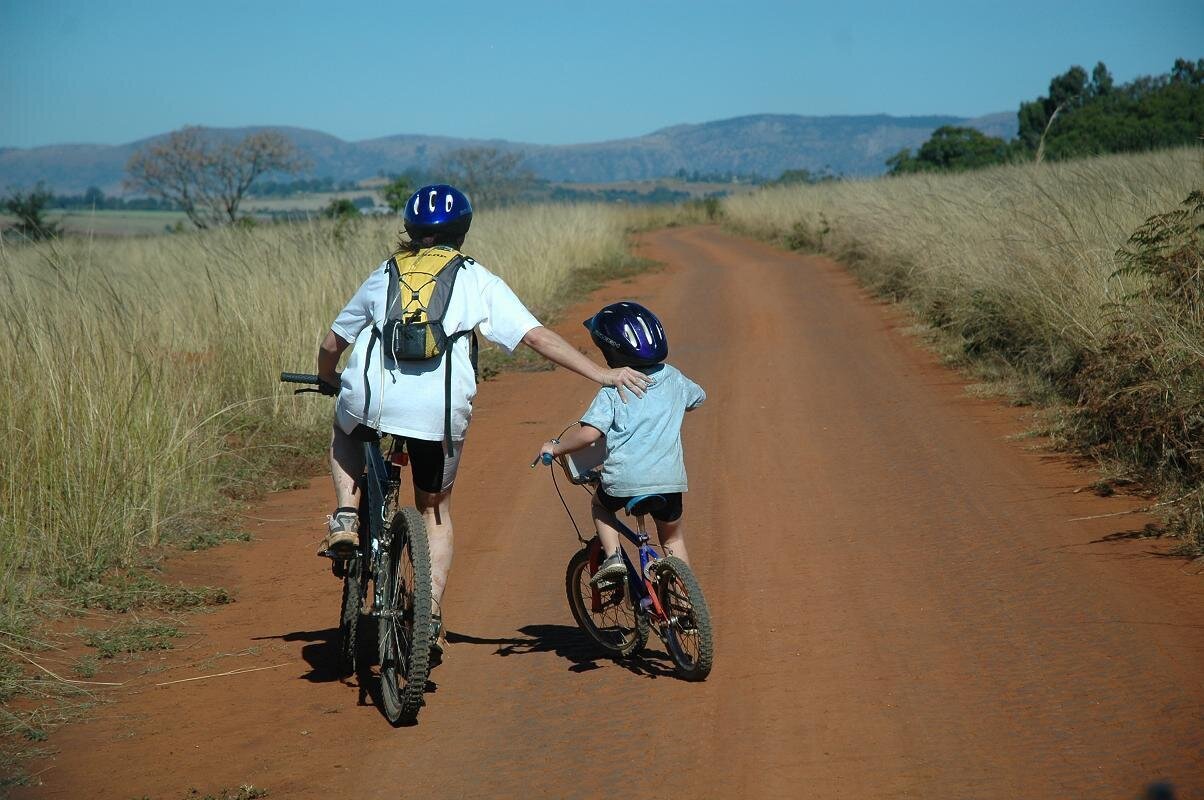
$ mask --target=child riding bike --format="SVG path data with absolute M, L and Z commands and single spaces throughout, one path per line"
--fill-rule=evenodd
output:
M 651 512 L 663 550 L 688 563 L 682 520 L 683 512 L 682 494 L 688 490 L 680 433 L 683 416 L 703 403 L 706 396 L 701 387 L 665 361 L 668 354 L 667 338 L 660 320 L 641 304 L 625 301 L 606 306 L 584 323 L 610 367 L 635 367 L 653 380 L 642 397 L 623 404 L 614 388 L 605 387 L 600 390 L 574 430 L 543 445 L 539 455 L 556 457 L 579 451 L 605 438 L 606 456 L 600 471 L 600 486 L 593 499 L 592 516 L 606 557 L 590 582 L 596 585 L 620 581 L 627 572 L 619 552 L 621 536 L 612 522 L 614 512 L 624 507 L 631 498 L 655 493 L 666 497 L 665 507 Z

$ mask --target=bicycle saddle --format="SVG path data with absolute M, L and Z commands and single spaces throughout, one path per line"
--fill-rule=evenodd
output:
M 651 494 L 649 495 L 642 495 L 631 498 L 627 503 L 625 507 L 627 513 L 632 516 L 642 516 L 659 510 L 665 507 L 667 500 L 663 495 L 657 494 Z

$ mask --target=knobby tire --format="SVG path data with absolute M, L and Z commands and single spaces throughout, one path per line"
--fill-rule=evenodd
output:
M 703 681 L 711 671 L 714 653 L 713 632 L 709 611 L 699 583 L 690 568 L 680 558 L 668 556 L 655 563 L 653 574 L 658 599 L 669 618 L 666 633 L 666 646 L 680 676 L 688 681 Z
M 430 669 L 430 649 L 432 642 L 432 596 L 429 548 L 424 520 L 414 508 L 405 507 L 393 517 L 387 577 L 385 575 L 384 604 L 379 621 L 379 651 L 381 679 L 381 694 L 386 717 L 394 725 L 413 723 L 423 703 L 423 696 Z
M 342 676 L 353 675 L 356 671 L 356 664 L 358 641 L 358 631 L 363 595 L 363 574 L 361 557 L 357 555 L 345 562 L 339 633 L 339 669 Z

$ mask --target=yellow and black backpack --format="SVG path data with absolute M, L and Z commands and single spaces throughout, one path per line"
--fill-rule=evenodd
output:
M 455 249 L 443 245 L 419 250 L 415 253 L 397 252 L 386 264 L 389 281 L 385 317 L 378 332 L 374 325 L 374 335 L 378 336 L 384 349 L 382 357 L 404 362 L 419 362 L 445 358 L 445 441 L 449 456 L 455 454 L 451 436 L 451 386 L 452 360 L 450 352 L 456 340 L 471 335 L 470 356 L 475 375 L 477 368 L 478 343 L 473 329 L 448 332 L 443 322 L 457 278 L 466 265 L 466 258 Z

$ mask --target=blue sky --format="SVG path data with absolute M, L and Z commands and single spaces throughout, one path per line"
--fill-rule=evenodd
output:
M 318 129 L 352 141 L 405 132 L 561 144 L 636 136 L 665 126 L 765 112 L 811 114 L 951 114 L 968 116 L 1015 109 L 1020 101 L 1046 92 L 1050 77 L 1076 63 L 1088 68 L 1103 59 L 1118 81 L 1168 70 L 1175 57 L 1204 58 L 1204 5 L 1199 0 L 995 2 L 681 2 L 674 0 L 631 2 L 422 2 L 232 2 L 0 0 L 0 147 L 72 142 L 123 143 L 190 124 L 225 126 L 280 124 Z

